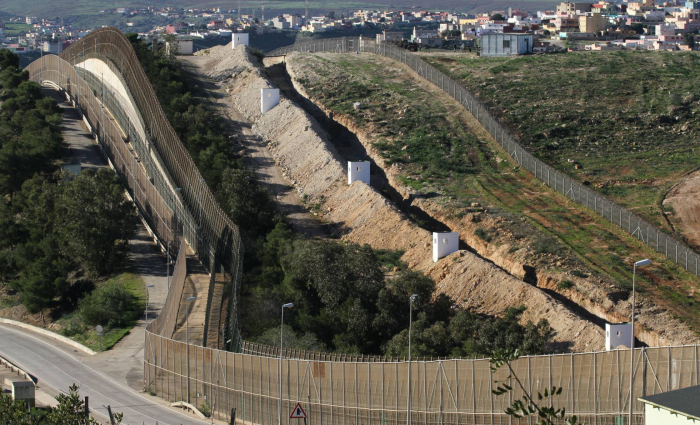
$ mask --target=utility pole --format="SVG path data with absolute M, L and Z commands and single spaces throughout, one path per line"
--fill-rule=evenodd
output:
M 238 17 L 239 23 L 240 23 L 242 15 L 241 14 L 241 0 L 238 0 L 238 9 L 237 7 Z
M 263 0 L 261 0 L 262 7 L 261 20 L 264 26 L 265 16 L 265 1 Z
M 307 25 L 308 25 L 309 18 L 308 1 L 309 0 L 305 0 L 305 9 L 304 24 Z

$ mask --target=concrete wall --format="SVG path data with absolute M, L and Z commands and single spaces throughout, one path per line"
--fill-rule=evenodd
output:
M 619 346 L 623 345 L 628 348 L 632 346 L 632 327 L 631 323 L 614 324 L 606 323 L 606 341 L 605 346 L 606 350 L 611 350 L 615 349 Z
M 234 49 L 239 45 L 243 45 L 248 46 L 249 44 L 249 34 L 247 33 L 233 33 L 232 36 L 232 48 Z
M 358 162 L 348 162 L 348 185 L 352 184 L 355 181 L 361 181 L 367 184 L 370 184 L 370 161 L 360 161 Z
M 267 89 L 261 89 L 261 113 L 265 114 L 279 104 L 280 100 L 280 89 Z
M 433 232 L 433 262 L 437 262 L 438 260 L 459 250 L 459 234 L 456 232 L 444 232 L 446 233 Z

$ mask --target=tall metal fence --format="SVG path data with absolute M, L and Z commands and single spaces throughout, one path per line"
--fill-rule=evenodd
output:
M 390 58 L 405 64 L 411 69 L 454 99 L 474 116 L 502 147 L 514 161 L 548 186 L 575 202 L 590 209 L 691 273 L 697 276 L 700 270 L 699 255 L 683 243 L 647 222 L 640 217 L 536 158 L 518 143 L 505 124 L 469 91 L 459 83 L 423 60 L 414 54 L 389 43 L 378 43 L 372 39 L 352 38 L 342 38 L 311 41 L 273 50 L 267 56 L 278 56 L 296 52 L 372 53 Z
M 150 173 L 151 184 L 163 199 L 169 200 L 181 223 L 180 230 L 202 263 L 211 274 L 223 267 L 231 278 L 225 280 L 230 283 L 231 300 L 227 326 L 231 349 L 239 351 L 241 343 L 238 322 L 238 297 L 242 268 L 242 245 L 238 228 L 221 209 L 189 154 L 170 124 L 158 101 L 152 86 L 142 68 L 130 43 L 117 28 L 103 28 L 91 33 L 65 50 L 60 57 L 74 65 L 91 58 L 99 59 L 110 67 L 127 89 L 130 99 L 118 98 L 116 90 L 108 90 L 98 78 L 83 70 L 80 74 L 91 82 L 78 95 L 89 92 L 89 85 L 93 90 L 100 86 L 100 97 L 115 110 L 115 119 L 119 120 L 127 136 L 132 140 L 139 159 L 143 161 Z M 145 128 L 145 140 L 140 140 L 138 131 L 134 131 L 135 123 L 129 121 L 129 113 L 119 113 L 119 105 L 126 100 L 134 105 Z M 211 317 L 207 310 L 207 322 Z

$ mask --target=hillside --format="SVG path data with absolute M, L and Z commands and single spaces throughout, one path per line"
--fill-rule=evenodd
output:
M 373 55 L 295 54 L 287 58 L 287 68 L 301 90 L 328 114 L 332 112 L 336 121 L 356 133 L 370 156 L 407 203 L 418 208 L 455 231 L 470 248 L 515 276 L 530 282 L 589 314 L 611 321 L 624 321 L 629 314 L 628 301 L 632 259 L 647 257 L 654 259 L 654 266 L 643 271 L 643 277 L 637 281 L 646 293 L 644 305 L 660 319 L 665 309 L 700 330 L 700 317 L 694 307 L 697 285 L 694 278 L 599 217 L 549 190 L 509 162 L 498 146 L 473 118 L 434 88 L 421 82 L 396 63 Z M 650 331 L 655 325 L 670 331 L 676 321 L 663 319 L 653 325 L 645 325 Z M 455 290 L 463 288 L 464 282 L 457 279 L 448 284 Z M 359 111 L 353 107 L 354 102 L 363 102 Z
M 61 0 L 54 2 L 48 2 L 44 0 L 0 0 L 0 11 L 19 16 L 32 16 L 49 17 L 88 14 L 95 14 L 102 10 L 120 7 L 170 6 L 183 7 L 212 8 L 220 7 L 227 10 L 236 8 L 236 2 L 221 0 L 203 0 L 195 2 L 188 0 L 153 0 L 148 2 L 139 0 L 128 0 L 120 2 L 109 0 Z M 448 0 L 429 1 L 407 0 L 323 1 L 313 0 L 309 2 L 310 12 L 317 13 L 332 11 L 349 11 L 361 9 L 408 8 L 473 12 L 496 10 L 504 10 L 508 7 L 521 8 L 532 11 L 542 8 L 552 7 L 559 2 L 553 1 L 531 0 L 517 0 L 512 2 L 498 1 L 484 4 L 475 0 L 468 1 Z M 304 1 L 298 0 L 267 1 L 264 6 L 269 13 L 296 13 L 303 12 L 305 6 Z M 242 0 L 243 13 L 260 14 L 260 1 Z
M 668 191 L 686 175 L 700 167 L 700 157 L 696 151 L 700 146 L 700 106 L 697 101 L 700 89 L 695 83 L 700 75 L 700 56 L 694 54 L 626 51 L 610 53 L 577 52 L 559 55 L 532 56 L 516 58 L 481 58 L 474 56 L 425 55 L 424 58 L 460 81 L 494 110 L 527 148 L 544 161 L 604 194 L 661 228 L 684 232 L 683 224 L 673 218 L 673 208 L 665 207 L 663 201 Z M 697 247 L 699 240 L 688 240 Z

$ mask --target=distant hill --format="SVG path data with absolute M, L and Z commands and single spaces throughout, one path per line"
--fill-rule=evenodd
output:
M 101 10 L 114 9 L 118 7 L 172 6 L 205 8 L 218 7 L 229 9 L 236 8 L 237 0 L 127 0 L 123 1 L 105 0 L 0 0 L 0 11 L 19 16 L 34 16 L 50 18 L 62 16 L 98 14 Z M 407 8 L 469 12 L 480 12 L 494 10 L 505 10 L 508 6 L 532 11 L 545 8 L 551 8 L 558 1 L 528 0 L 498 1 L 474 0 L 383 0 L 347 1 L 333 0 L 325 1 L 313 0 L 308 3 L 313 13 L 334 10 L 356 10 L 362 8 Z M 304 1 L 298 0 L 267 1 L 266 10 L 270 12 L 301 12 L 304 8 Z M 261 1 L 243 0 L 242 5 L 243 13 L 252 13 L 254 9 L 259 13 Z

